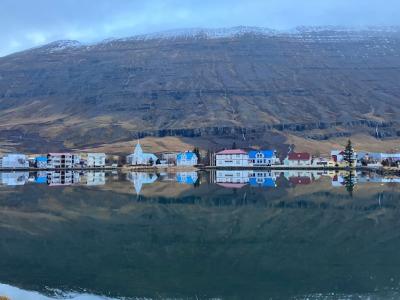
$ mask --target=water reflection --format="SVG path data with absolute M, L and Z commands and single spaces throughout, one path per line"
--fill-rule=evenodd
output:
M 371 183 L 385 183 L 400 184 L 400 177 L 396 176 L 382 176 L 372 172 L 320 171 L 293 170 L 281 171 L 239 170 L 219 170 L 208 172 L 187 172 L 165 173 L 137 172 L 129 172 L 125 174 L 116 172 L 92 171 L 74 171 L 71 170 L 67 171 L 14 172 L 0 172 L 0 185 L 9 186 L 20 186 L 31 183 L 40 184 L 44 184 L 50 186 L 67 186 L 76 185 L 99 186 L 106 185 L 108 179 L 121 181 L 121 176 L 133 184 L 136 194 L 140 194 L 144 186 L 148 186 L 162 182 L 173 182 L 185 185 L 194 186 L 198 186 L 201 184 L 215 184 L 221 187 L 231 189 L 240 189 L 246 186 L 252 187 L 273 188 L 288 186 L 292 187 L 312 184 L 320 180 L 330 180 L 333 187 L 344 187 L 351 195 L 356 185 Z M 281 184 L 283 179 L 286 184 Z
M 381 176 L 375 173 L 318 172 L 288 171 L 283 172 L 250 170 L 246 171 L 226 171 L 217 172 L 140 173 L 76 172 L 2 173 L 0 195 L 0 284 L 0 296 L 7 293 L 12 300 L 49 299 L 74 295 L 81 297 L 76 299 L 103 299 L 99 295 L 120 299 L 354 299 L 366 297 L 378 298 L 389 295 L 395 300 L 400 286 L 400 181 L 398 177 Z

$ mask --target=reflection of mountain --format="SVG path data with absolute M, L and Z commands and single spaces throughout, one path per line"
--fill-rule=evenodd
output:
M 398 287 L 400 275 L 400 257 L 397 252 L 400 247 L 400 215 L 399 190 L 376 186 L 360 198 L 356 193 L 353 199 L 333 189 L 321 193 L 318 189 L 298 196 L 290 196 L 282 189 L 245 189 L 237 191 L 223 189 L 213 190 L 205 185 L 181 197 L 171 198 L 170 202 L 183 204 L 165 204 L 165 197 L 149 197 L 143 202 L 133 202 L 131 195 L 74 187 L 64 193 L 38 185 L 25 185 L 20 193 L 15 192 L 0 201 L 0 282 L 14 284 L 28 289 L 44 291 L 46 287 L 68 290 L 86 289 L 91 292 L 113 296 L 168 298 L 194 298 L 201 290 L 202 298 L 263 299 L 279 295 L 283 299 L 311 293 L 365 293 Z M 240 205 L 211 205 L 229 200 L 243 203 Z M 382 203 L 382 209 L 377 204 L 378 197 Z M 186 205 L 191 200 L 194 205 Z

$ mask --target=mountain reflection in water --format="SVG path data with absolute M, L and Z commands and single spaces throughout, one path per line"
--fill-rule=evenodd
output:
M 366 173 L 286 171 L 282 172 L 222 170 L 214 172 L 147 173 L 85 172 L 0 173 L 0 296 L 7 295 L 13 300 L 65 298 L 82 299 L 128 299 L 133 298 L 166 299 L 267 299 L 356 299 L 367 297 L 397 299 L 400 282 L 400 181 L 398 177 L 383 177 L 373 173 Z

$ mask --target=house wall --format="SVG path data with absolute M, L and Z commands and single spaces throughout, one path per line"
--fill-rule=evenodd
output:
M 285 159 L 284 164 L 287 166 L 291 166 L 295 167 L 302 166 L 310 166 L 312 165 L 311 160 L 293 160 Z
M 29 162 L 26 156 L 27 155 L 19 154 L 8 154 L 1 159 L 1 163 L 0 167 L 5 168 L 29 168 Z
M 249 166 L 249 158 L 247 154 L 216 154 L 216 166 L 225 167 L 245 167 Z
M 87 156 L 87 166 L 90 167 L 103 167 L 105 166 L 106 156 L 104 153 L 88 153 Z

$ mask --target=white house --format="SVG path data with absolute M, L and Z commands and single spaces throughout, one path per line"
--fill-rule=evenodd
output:
M 311 166 L 312 164 L 312 159 L 310 154 L 308 153 L 300 153 L 290 152 L 284 161 L 284 165 L 290 167 L 298 167 Z
M 139 142 L 138 142 L 135 148 L 134 153 L 127 156 L 127 163 L 130 165 L 144 165 L 155 164 L 158 159 L 155 155 L 151 153 L 147 153 L 143 152 L 142 148 Z
M 47 156 L 47 164 L 48 168 L 60 169 L 64 169 L 73 168 L 78 159 L 78 157 L 70 153 L 48 153 Z
M 332 150 L 331 153 L 331 160 L 336 163 L 340 164 L 345 162 L 344 159 L 344 151 L 342 150 Z M 354 150 L 352 159 L 353 157 L 354 164 L 356 164 L 358 160 L 358 154 Z
M 106 162 L 106 154 L 104 153 L 87 153 L 87 167 L 91 168 L 100 167 L 105 167 Z
M 29 168 L 29 162 L 25 154 L 8 154 L 1 159 L 0 168 L 10 168 L 14 169 L 21 168 Z
M 177 166 L 193 166 L 198 164 L 198 159 L 197 155 L 194 152 L 188 151 L 180 153 L 177 155 L 176 162 Z
M 277 158 L 276 153 L 274 150 L 251 150 L 253 151 L 249 151 L 248 156 L 249 154 L 249 164 L 250 166 L 261 167 L 274 165 L 279 163 L 279 158 Z
M 249 156 L 247 152 L 241 149 L 231 149 L 229 150 L 224 150 L 219 152 L 215 154 L 216 166 L 219 167 L 245 167 L 249 166 Z

